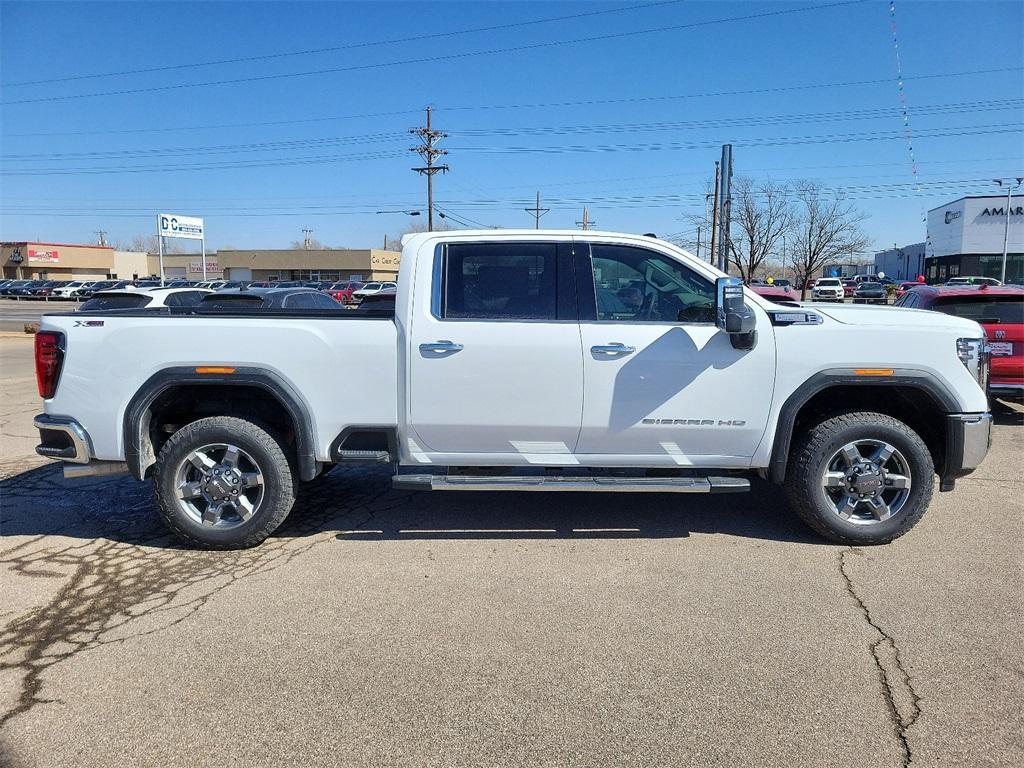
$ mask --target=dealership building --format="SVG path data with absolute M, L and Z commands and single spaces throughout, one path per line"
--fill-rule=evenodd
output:
M 1000 278 L 1007 218 L 1009 214 L 1007 251 L 1006 282 L 1024 283 L 1024 196 L 1013 197 L 1007 207 L 1007 195 L 978 197 L 964 197 L 928 212 L 925 251 L 925 275 L 928 283 L 941 283 L 953 277 L 982 276 Z
M 883 274 L 896 282 L 911 281 L 916 281 L 919 275 L 925 274 L 925 263 L 926 243 L 921 242 L 900 247 L 896 247 L 876 253 L 874 257 L 874 274 Z
M 361 280 L 396 280 L 400 259 L 400 252 L 376 249 L 287 249 L 283 250 L 219 250 L 216 255 L 218 269 L 222 271 L 226 280 Z
M 232 250 L 207 254 L 205 268 L 206 279 L 263 280 L 396 280 L 400 258 L 400 252 L 375 249 L 328 249 Z M 3 242 L 0 246 L 0 262 L 3 268 L 3 278 L 34 279 L 94 280 L 111 278 L 131 280 L 160 274 L 160 257 L 156 254 L 116 250 L 108 246 L 31 242 Z M 201 254 L 165 254 L 163 258 L 164 276 L 169 279 L 202 280 L 205 272 Z

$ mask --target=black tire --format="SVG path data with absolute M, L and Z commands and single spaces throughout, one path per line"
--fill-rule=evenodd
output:
M 851 545 L 871 545 L 888 543 L 909 531 L 923 516 L 931 500 L 934 482 L 934 463 L 930 452 L 920 436 L 904 423 L 887 415 L 870 412 L 853 412 L 827 418 L 796 437 L 788 462 L 784 490 L 789 504 L 806 524 L 830 541 Z M 894 446 L 908 465 L 912 485 L 900 510 L 887 519 L 861 524 L 844 519 L 837 514 L 822 486 L 822 479 L 831 459 L 844 445 L 861 440 L 880 440 Z
M 154 487 L 160 514 L 170 530 L 192 547 L 219 550 L 248 548 L 260 544 L 282 524 L 294 505 L 297 481 L 294 469 L 279 438 L 263 426 L 236 417 L 208 417 L 188 424 L 172 434 L 160 450 L 153 472 Z M 205 525 L 191 517 L 180 505 L 176 491 L 178 469 L 192 452 L 205 445 L 224 443 L 236 446 L 250 456 L 263 477 L 262 496 L 249 519 L 224 529 Z

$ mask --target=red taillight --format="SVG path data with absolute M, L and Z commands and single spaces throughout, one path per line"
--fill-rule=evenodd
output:
M 63 359 L 63 352 L 61 348 L 62 334 L 48 331 L 40 331 L 35 336 L 35 361 L 37 384 L 40 396 L 44 399 L 49 399 L 54 396 L 57 386 Z

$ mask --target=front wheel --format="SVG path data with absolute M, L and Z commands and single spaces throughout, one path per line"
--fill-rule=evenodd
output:
M 790 505 L 811 528 L 832 541 L 855 546 L 888 543 L 911 529 L 923 516 L 930 502 L 933 490 L 934 464 L 928 448 L 918 434 L 901 421 L 883 414 L 868 412 L 854 412 L 831 417 L 812 427 L 797 439 L 788 463 L 784 489 Z
M 283 446 L 277 437 L 257 424 L 235 417 L 209 417 L 190 423 L 174 433 L 161 448 L 153 472 L 156 495 L 161 515 L 170 529 L 191 545 L 209 549 L 237 549 L 255 546 L 268 537 L 285 519 L 295 502 L 295 478 Z

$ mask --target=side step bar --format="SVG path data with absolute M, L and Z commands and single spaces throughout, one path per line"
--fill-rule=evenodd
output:
M 486 491 L 567 491 L 704 493 L 730 493 L 747 492 L 751 489 L 749 480 L 741 477 L 632 477 L 626 478 L 604 477 L 550 476 L 489 476 L 407 474 L 393 476 L 393 488 L 403 490 Z
M 335 454 L 337 462 L 355 462 L 388 463 L 391 461 L 391 454 L 386 450 L 337 450 Z

